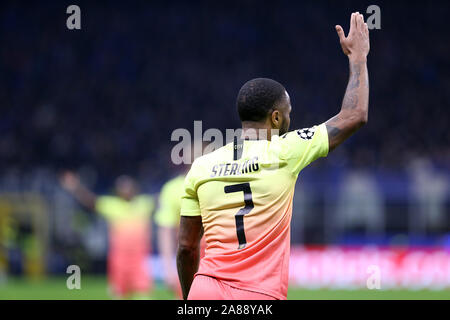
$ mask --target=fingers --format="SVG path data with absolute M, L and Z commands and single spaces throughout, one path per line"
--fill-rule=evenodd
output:
M 367 25 L 364 21 L 364 16 L 358 12 L 355 12 L 351 14 L 350 23 L 350 27 L 349 34 L 353 34 L 355 32 L 359 32 L 366 35 L 368 34 L 368 29 Z
M 369 32 L 367 23 L 364 23 L 364 33 L 367 37 L 369 33 Z
M 364 19 L 363 15 L 358 13 L 357 20 L 357 26 L 359 31 L 364 34 L 365 33 L 364 29 L 365 27 Z
M 365 26 L 364 19 L 363 15 L 358 12 L 355 12 L 351 14 L 350 26 L 350 30 L 349 33 L 351 33 L 357 31 L 364 33 L 364 28 Z
M 367 37 L 369 32 L 368 31 L 368 27 L 367 23 L 364 22 L 364 16 L 361 14 L 359 14 L 357 20 L 358 30 L 362 35 Z
M 345 34 L 342 27 L 340 25 L 336 25 L 335 28 L 338 35 L 340 41 L 343 41 L 345 38 Z
M 356 29 L 356 13 L 352 13 L 351 15 L 350 22 L 350 27 L 349 34 L 354 32 Z

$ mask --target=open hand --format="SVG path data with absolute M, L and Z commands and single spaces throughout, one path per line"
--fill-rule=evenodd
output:
M 340 25 L 336 25 L 336 30 L 338 34 L 341 46 L 343 51 L 350 59 L 355 60 L 365 60 L 368 54 L 370 49 L 369 34 L 368 26 L 364 21 L 363 15 L 357 12 L 351 14 L 350 29 L 347 37 L 346 37 L 342 27 Z

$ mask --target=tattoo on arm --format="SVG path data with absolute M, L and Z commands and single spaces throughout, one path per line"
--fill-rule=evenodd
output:
M 338 128 L 327 124 L 326 126 L 328 133 L 329 137 L 332 138 L 336 137 L 340 132 L 341 130 Z
M 345 96 L 342 105 L 342 109 L 355 109 L 358 104 L 358 95 L 357 90 L 360 85 L 360 78 L 362 63 L 350 63 L 350 77 Z
M 365 61 L 361 62 L 350 62 L 350 76 L 339 114 L 335 116 L 326 122 L 326 126 L 329 137 L 329 149 L 332 150 L 346 139 L 358 129 L 366 121 L 368 109 L 368 96 L 369 88 L 366 65 Z

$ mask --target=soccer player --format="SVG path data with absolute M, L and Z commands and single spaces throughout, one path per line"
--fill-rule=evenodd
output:
M 357 12 L 351 15 L 350 30 L 346 38 L 341 26 L 336 26 L 342 49 L 349 59 L 350 76 L 340 112 L 328 121 L 310 128 L 288 132 L 291 108 L 289 95 L 281 84 L 273 80 L 261 78 L 251 80 L 243 85 L 237 97 L 237 108 L 242 124 L 242 138 L 197 159 L 193 164 L 185 180 L 185 193 L 182 200 L 177 266 L 184 299 L 287 299 L 288 271 L 290 248 L 290 225 L 294 188 L 299 172 L 317 158 L 324 157 L 366 123 L 368 118 L 368 99 L 369 87 L 366 60 L 369 49 L 369 32 L 362 15 Z M 205 255 L 199 264 L 199 240 L 204 232 L 207 245 Z M 244 139 L 259 129 L 256 140 Z
M 162 262 L 165 280 L 166 285 L 173 291 L 178 298 L 182 299 L 182 293 L 180 283 L 177 274 L 175 260 L 181 208 L 181 201 L 184 191 L 184 180 L 189 169 L 186 165 L 179 174 L 165 183 L 162 188 L 159 195 L 159 206 L 155 214 L 155 222 L 158 228 L 157 234 L 158 240 L 158 247 Z M 204 254 L 205 244 L 202 238 L 200 249 L 200 259 Z
M 184 190 L 184 181 L 186 172 L 180 173 L 180 174 L 166 182 L 162 188 L 159 197 L 159 207 L 155 214 L 155 222 L 158 228 L 157 234 L 158 240 L 158 247 L 163 267 L 165 284 L 181 299 L 181 288 L 178 280 L 175 263 L 176 247 L 176 241 L 178 233 L 178 229 L 180 218 L 181 200 Z
M 62 186 L 67 190 L 84 206 L 103 215 L 108 222 L 109 230 L 108 273 L 108 283 L 115 299 L 130 298 L 144 299 L 149 298 L 152 282 L 146 262 L 149 253 L 150 239 L 150 218 L 154 208 L 154 199 L 150 196 L 137 194 L 138 190 L 136 181 L 128 176 L 121 176 L 116 179 L 115 185 L 116 195 L 98 196 L 93 193 L 84 186 L 76 175 L 70 172 L 66 172 L 61 179 Z

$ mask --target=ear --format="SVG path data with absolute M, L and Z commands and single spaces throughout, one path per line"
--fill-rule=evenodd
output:
M 271 115 L 271 117 L 272 123 L 275 128 L 279 128 L 280 127 L 281 117 L 280 112 L 278 110 L 274 110 Z

